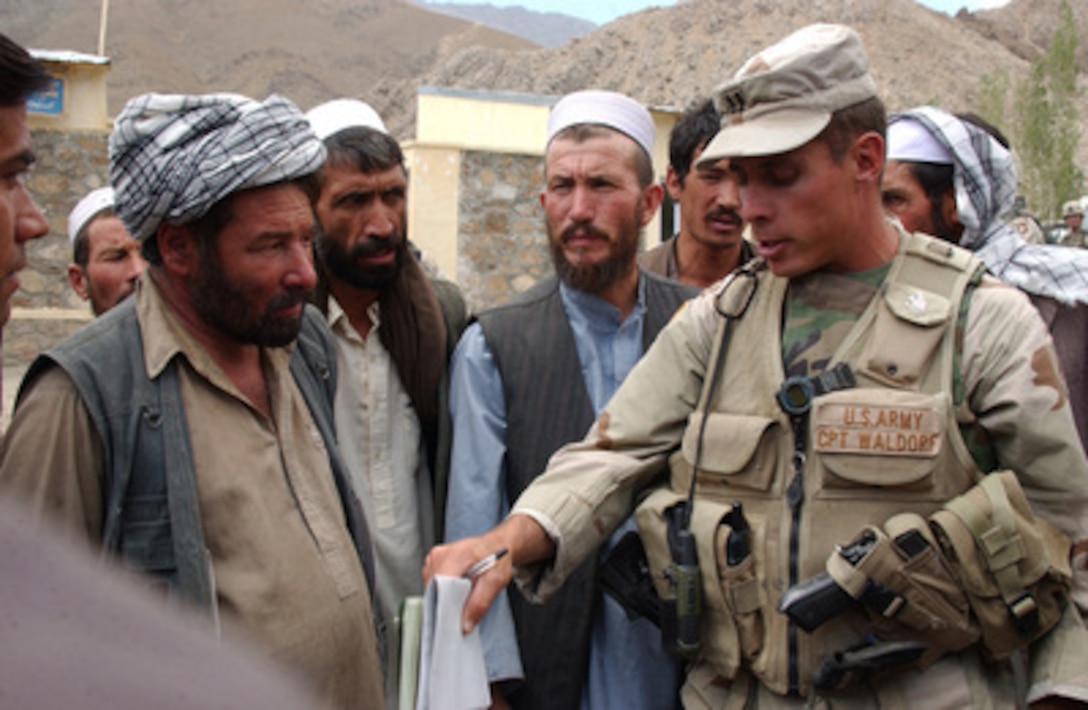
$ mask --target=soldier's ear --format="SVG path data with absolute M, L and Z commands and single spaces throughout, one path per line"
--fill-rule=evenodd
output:
M 855 168 L 857 177 L 862 180 L 871 181 L 879 187 L 883 172 L 885 160 L 885 139 L 878 133 L 869 130 L 856 138 L 851 153 Z

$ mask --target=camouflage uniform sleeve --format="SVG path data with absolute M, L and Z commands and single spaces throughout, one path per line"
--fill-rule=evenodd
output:
M 712 344 L 720 321 L 711 292 L 706 292 L 681 308 L 626 379 L 583 440 L 565 446 L 550 459 L 547 470 L 528 487 L 515 504 L 511 514 L 528 514 L 540 523 L 556 543 L 556 557 L 547 564 L 517 570 L 517 581 L 528 598 L 540 601 L 556 590 L 579 563 L 598 548 L 618 525 L 630 515 L 636 494 L 653 483 L 666 466 L 668 454 L 678 447 L 689 415 L 696 406 Z
M 990 438 L 1000 466 L 1015 471 L 1036 513 L 1060 527 L 1082 550 L 1088 543 L 1088 463 L 1073 421 L 1068 395 L 1048 331 L 1027 297 L 1015 289 L 986 278 L 973 295 L 964 336 L 962 368 L 969 408 Z M 1036 698 L 1051 694 L 1088 699 L 1088 634 L 1075 609 L 1069 608 L 1062 623 L 1032 649 L 1030 697 Z M 1083 552 L 1074 558 L 1074 599 L 1082 611 L 1088 608 L 1088 573 Z

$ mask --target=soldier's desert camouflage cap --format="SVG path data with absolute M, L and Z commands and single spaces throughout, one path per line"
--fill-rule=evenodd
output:
M 716 88 L 712 98 L 721 117 L 721 129 L 698 159 L 700 164 L 717 161 L 721 158 L 776 155 L 798 148 L 817 136 L 829 124 L 833 112 L 862 102 L 877 95 L 859 34 L 849 27 L 831 24 L 813 24 L 799 30 L 750 58 L 729 81 Z
M 1072 200 L 1064 203 L 1062 209 L 1062 217 L 1078 215 L 1083 215 L 1084 211 L 1080 201 L 1078 200 Z

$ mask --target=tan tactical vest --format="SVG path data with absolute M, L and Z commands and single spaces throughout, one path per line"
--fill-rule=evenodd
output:
M 795 474 L 792 423 L 774 398 L 784 379 L 781 350 L 782 315 L 788 282 L 764 269 L 755 274 L 755 290 L 742 316 L 735 319 L 719 384 L 712 393 L 705 386 L 699 406 L 691 417 L 680 449 L 670 458 L 671 490 L 659 490 L 639 508 L 640 525 L 659 519 L 660 511 L 687 496 L 703 412 L 709 409 L 692 518 L 702 579 L 701 657 L 728 679 L 743 664 L 774 692 L 807 694 L 815 667 L 826 654 L 858 643 L 871 630 L 862 612 L 846 612 L 809 634 L 787 624 L 787 617 L 775 609 L 780 596 L 791 585 L 821 573 L 836 544 L 846 544 L 867 524 L 880 524 L 896 513 L 911 511 L 927 516 L 978 481 L 981 476 L 960 436 L 951 396 L 956 320 L 965 289 L 981 264 L 964 250 L 921 235 L 905 235 L 883 286 L 844 340 L 831 363 L 848 362 L 857 378 L 856 386 L 815 397 L 808 419 L 803 472 L 792 493 L 804 493 L 796 509 L 787 501 Z M 734 501 L 741 501 L 751 530 L 751 571 L 727 563 L 726 544 L 731 527 L 722 520 Z M 750 277 L 737 276 L 718 298 L 720 309 L 735 308 Z M 662 535 L 642 535 L 652 564 L 668 553 Z M 660 593 L 668 583 L 657 577 Z

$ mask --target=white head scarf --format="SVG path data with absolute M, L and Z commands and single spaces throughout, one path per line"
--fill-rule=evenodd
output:
M 922 125 L 952 156 L 958 217 L 964 228 L 959 244 L 975 252 L 996 277 L 1029 293 L 1051 297 L 1066 305 L 1088 304 L 1088 250 L 1071 249 L 1046 245 L 1028 245 L 1002 218 L 1014 207 L 1017 185 L 1017 177 L 1012 155 L 986 131 L 937 108 L 926 106 L 891 115 L 890 122 L 909 120 Z

